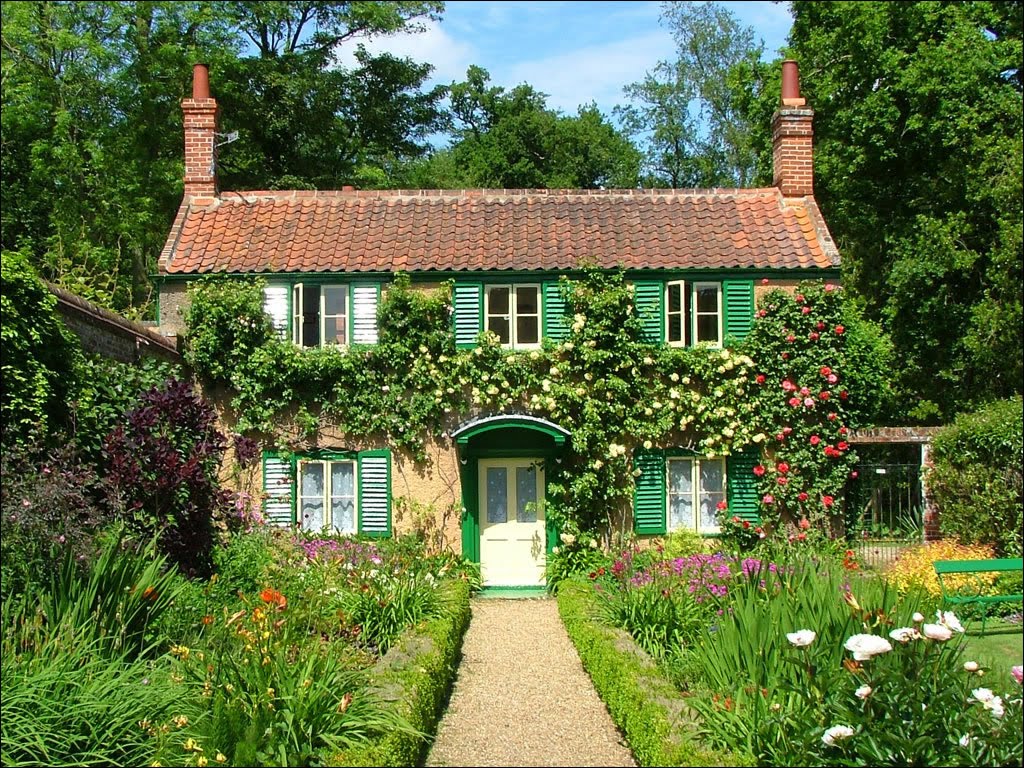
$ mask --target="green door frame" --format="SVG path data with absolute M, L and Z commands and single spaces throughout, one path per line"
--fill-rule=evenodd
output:
M 480 419 L 462 426 L 451 434 L 456 443 L 461 468 L 462 512 L 461 519 L 463 556 L 472 562 L 480 564 L 480 526 L 479 459 L 524 458 L 540 458 L 548 465 L 559 460 L 569 435 L 567 431 L 557 425 L 539 418 L 516 415 L 504 415 Z M 546 552 L 550 553 L 558 539 L 558 532 L 547 517 L 546 528 Z M 544 474 L 544 495 L 546 500 L 550 473 L 547 465 Z

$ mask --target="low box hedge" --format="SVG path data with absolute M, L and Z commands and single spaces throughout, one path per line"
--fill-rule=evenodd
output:
M 442 616 L 407 630 L 371 671 L 371 688 L 380 697 L 393 705 L 414 728 L 426 734 L 434 734 L 455 679 L 460 650 L 470 619 L 470 588 L 466 581 L 452 581 L 443 586 L 445 610 Z M 410 766 L 420 764 L 430 742 L 412 732 L 394 731 L 379 741 L 332 755 L 328 764 L 338 766 Z
M 686 704 L 685 699 L 627 632 L 603 624 L 596 617 L 596 595 L 591 583 L 575 579 L 560 582 L 557 598 L 560 615 L 582 662 L 615 723 L 624 734 L 638 763 L 643 766 L 727 766 L 746 765 L 738 755 L 710 751 L 699 745 L 696 734 L 696 716 Z

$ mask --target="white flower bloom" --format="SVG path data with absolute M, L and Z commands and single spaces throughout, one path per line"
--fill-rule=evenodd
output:
M 962 633 L 964 632 L 964 628 L 954 613 L 950 611 L 944 612 L 940 610 L 936 612 L 939 623 L 951 630 Z
M 964 663 L 963 667 L 965 671 L 970 672 L 976 672 L 979 668 L 978 662 L 973 661 L 969 661 Z
M 569 545 L 574 544 L 576 540 L 574 535 L 570 533 L 561 533 L 560 536 L 560 540 L 565 544 Z
M 990 689 L 984 688 L 979 688 L 972 691 L 974 698 L 978 701 L 997 718 L 1002 718 L 1005 713 L 1001 697 L 994 695 Z
M 917 623 L 920 623 L 924 621 L 924 616 L 919 612 L 915 612 L 912 617 L 912 620 Z
M 865 684 L 856 689 L 855 694 L 856 697 L 862 700 L 866 699 L 872 692 L 873 690 L 871 686 Z
M 603 466 L 603 462 L 599 459 L 598 459 L 593 462 L 593 469 L 598 470 L 600 470 Z
M 916 628 L 910 627 L 904 627 L 895 629 L 889 633 L 890 637 L 898 642 L 905 644 L 912 640 L 919 639 L 921 635 Z
M 837 725 L 829 728 L 825 731 L 822 737 L 822 742 L 827 746 L 833 746 L 839 741 L 850 737 L 854 735 L 854 731 L 851 727 L 843 725 Z
M 653 443 L 649 440 L 645 440 L 643 443 L 643 446 L 645 450 L 649 450 L 653 447 Z
M 978 701 L 984 704 L 991 702 L 995 698 L 993 693 L 990 689 L 981 687 L 983 688 L 972 689 L 972 696 Z
M 947 626 L 940 624 L 926 624 L 922 624 L 922 633 L 926 638 L 942 642 L 949 640 L 952 636 L 952 630 Z
M 849 637 L 844 646 L 847 650 L 853 652 L 855 660 L 860 661 L 870 660 L 873 656 L 892 651 L 892 646 L 888 641 L 881 637 L 869 634 L 858 634 Z
M 560 554 L 560 549 L 557 545 L 552 548 L 552 553 L 556 555 Z
M 966 748 L 970 745 L 974 738 L 966 734 L 960 737 L 959 742 L 960 746 Z
M 811 630 L 804 629 L 791 633 L 787 633 L 787 638 L 792 645 L 799 648 L 806 647 L 812 643 L 816 637 L 816 633 Z

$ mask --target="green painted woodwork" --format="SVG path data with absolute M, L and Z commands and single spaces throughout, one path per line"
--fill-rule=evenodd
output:
M 391 535 L 392 529 L 391 498 L 391 454 L 389 449 L 360 452 L 358 457 L 359 507 L 359 531 L 370 536 L 387 537 Z
M 1001 558 L 1003 559 L 939 561 L 934 561 L 934 568 L 940 587 L 943 607 L 970 604 L 979 604 L 985 606 L 1002 602 L 1021 603 L 1024 598 L 1024 593 L 983 594 L 983 591 L 989 591 L 993 588 L 979 578 L 982 573 L 1021 573 L 1024 569 L 1024 558 Z M 950 575 L 969 575 L 975 577 L 972 581 L 954 587 L 946 584 L 943 578 Z M 988 611 L 982 613 L 982 632 L 984 634 Z
M 462 494 L 461 528 L 462 538 L 462 554 L 468 561 L 479 564 L 480 560 L 479 493 L 479 484 L 478 462 L 476 458 L 471 458 L 462 466 L 460 474 Z
M 647 343 L 656 344 L 664 342 L 665 338 L 664 290 L 664 282 L 659 280 L 638 280 L 634 282 L 635 292 L 635 305 L 643 323 L 642 340 Z
M 634 495 L 634 529 L 636 533 L 647 535 L 660 535 L 666 533 L 666 468 L 664 451 L 638 451 L 634 458 L 634 464 L 642 472 L 636 480 Z
M 542 289 L 543 295 L 543 328 L 542 335 L 554 341 L 561 341 L 569 336 L 569 325 L 567 313 L 567 304 L 561 292 L 561 287 L 558 281 L 548 281 L 543 283 Z
M 759 463 L 758 454 L 751 452 L 744 452 L 727 457 L 726 473 L 727 477 L 727 494 L 729 513 L 752 523 L 760 523 L 759 504 L 756 479 L 752 469 Z
M 517 434 L 521 432 L 536 432 L 546 436 L 559 448 L 563 446 L 568 435 L 567 431 L 555 424 L 541 418 L 515 414 L 485 418 L 457 429 L 451 434 L 459 446 L 467 446 L 472 439 L 491 432 L 501 432 L 500 444 L 512 448 L 532 448 L 538 443 L 527 435 Z M 542 443 L 536 447 L 542 447 L 546 444 Z M 509 429 L 514 432 L 505 434 Z
M 453 321 L 456 346 L 463 348 L 476 346 L 477 338 L 482 329 L 483 304 L 483 292 L 481 283 L 458 283 L 453 290 Z
M 263 512 L 267 520 L 273 524 L 290 526 L 294 524 L 295 514 L 295 497 L 294 466 L 289 454 L 264 450 L 262 458 L 262 472 L 264 497 L 263 504 Z
M 724 321 L 724 332 L 727 337 L 731 336 L 737 340 L 743 340 L 752 328 L 755 309 L 753 280 L 744 280 L 728 279 L 722 281 Z

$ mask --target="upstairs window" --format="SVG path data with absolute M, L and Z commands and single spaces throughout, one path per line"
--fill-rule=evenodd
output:
M 292 326 L 293 342 L 302 347 L 313 347 L 333 345 L 344 346 L 348 344 L 349 290 L 347 285 L 324 285 L 299 283 L 293 286 L 293 297 L 292 301 L 293 319 Z
M 721 347 L 723 334 L 722 290 L 719 282 L 699 282 L 673 281 L 666 284 L 665 301 L 665 341 L 672 346 L 691 346 L 703 342 Z
M 484 306 L 485 328 L 498 336 L 502 344 L 513 349 L 535 348 L 540 346 L 541 330 L 541 302 L 540 285 L 510 284 L 512 285 L 485 285 Z

